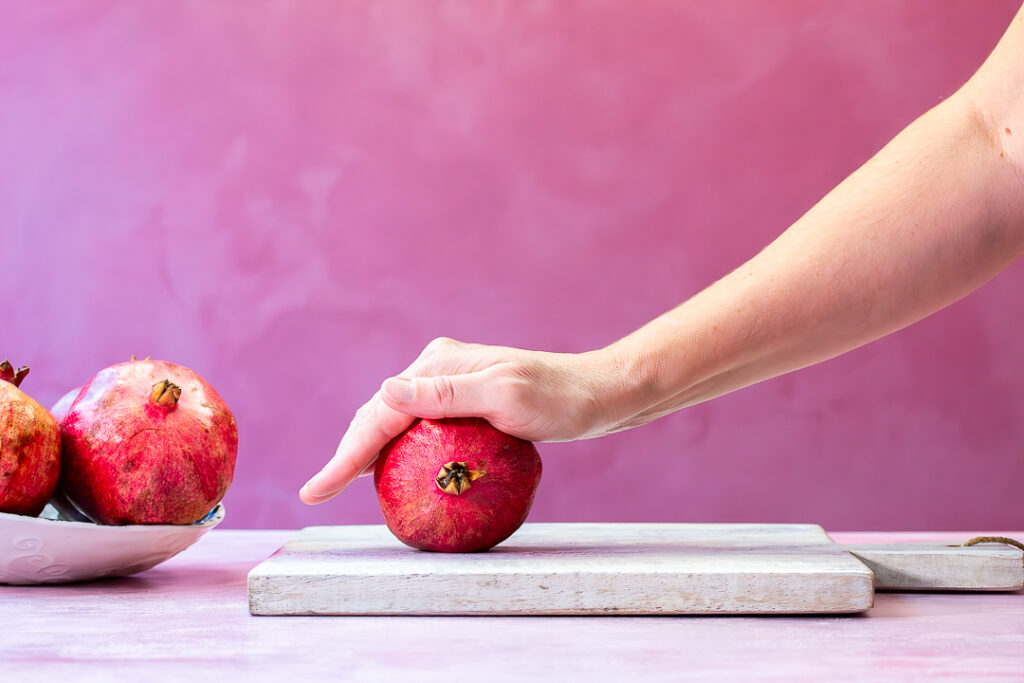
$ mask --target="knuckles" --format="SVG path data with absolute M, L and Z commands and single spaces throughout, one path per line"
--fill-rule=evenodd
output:
M 409 370 L 414 374 L 425 374 L 425 371 L 434 366 L 440 364 L 444 365 L 444 359 L 451 356 L 452 352 L 464 345 L 455 340 L 447 337 L 437 337 L 429 342 L 420 353 Z
M 442 410 L 447 410 L 452 408 L 455 404 L 457 399 L 455 386 L 450 377 L 441 375 L 433 378 L 433 384 L 435 395 L 436 404 Z
M 444 336 L 438 337 L 430 341 L 425 348 L 424 351 L 430 353 L 434 353 L 457 347 L 460 343 L 455 340 Z

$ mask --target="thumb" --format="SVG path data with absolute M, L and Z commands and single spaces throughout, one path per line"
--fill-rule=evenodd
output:
M 465 374 L 410 378 L 396 377 L 387 379 L 382 385 L 381 396 L 386 404 L 395 410 L 415 416 L 434 419 L 448 417 L 486 416 L 490 412 L 493 387 L 488 390 L 489 377 L 485 371 Z

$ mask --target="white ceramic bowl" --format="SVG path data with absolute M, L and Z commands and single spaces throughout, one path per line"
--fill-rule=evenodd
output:
M 0 513 L 0 584 L 25 585 L 69 582 L 135 574 L 149 569 L 181 552 L 222 521 L 225 513 L 223 503 L 219 505 L 200 522 L 188 525 L 148 525 L 106 526 L 89 522 L 67 521 Z

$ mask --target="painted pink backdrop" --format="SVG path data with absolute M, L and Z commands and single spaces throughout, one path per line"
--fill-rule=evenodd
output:
M 503 2 L 129 2 L 0 0 L 0 106 L 1 354 L 34 367 L 26 388 L 47 404 L 103 366 L 140 354 L 171 359 L 199 370 L 237 412 L 242 444 L 225 526 L 274 527 L 381 521 L 367 478 L 327 505 L 309 509 L 297 501 L 297 488 L 329 457 L 356 407 L 436 335 L 566 352 L 605 345 L 699 290 L 753 254 L 917 115 L 952 92 L 981 62 L 1013 15 L 1017 2 L 848 0 Z M 823 365 L 759 385 L 618 436 L 570 444 L 541 445 L 547 470 L 531 520 L 816 521 L 831 529 L 1021 528 L 1024 522 L 1024 355 L 1021 350 L 1024 268 L 1019 264 L 976 294 L 906 331 Z

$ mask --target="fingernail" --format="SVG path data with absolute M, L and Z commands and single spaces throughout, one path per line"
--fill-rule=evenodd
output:
M 412 403 L 415 397 L 415 385 L 411 380 L 402 378 L 391 378 L 385 381 L 383 388 L 384 393 L 394 402 L 402 404 L 408 404 Z

